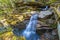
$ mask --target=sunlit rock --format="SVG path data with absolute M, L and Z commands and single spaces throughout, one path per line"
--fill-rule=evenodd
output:
M 47 16 L 52 14 L 52 12 L 48 10 L 46 11 L 42 11 L 39 13 L 39 17 L 42 18 L 46 17 Z
M 9 26 L 8 21 L 7 23 L 6 19 L 4 19 L 0 21 L 4 26 L 5 27 Z
M 21 15 L 17 17 L 20 21 L 23 21 L 24 19 L 23 15 Z

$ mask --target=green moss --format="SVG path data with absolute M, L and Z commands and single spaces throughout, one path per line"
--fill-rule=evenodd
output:
M 50 27 L 53 28 L 57 28 L 57 23 L 53 24 L 51 24 Z

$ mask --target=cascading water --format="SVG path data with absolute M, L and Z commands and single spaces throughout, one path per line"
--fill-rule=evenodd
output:
M 23 36 L 27 39 L 25 40 L 38 40 L 39 38 L 37 34 L 36 33 L 36 26 L 37 22 L 38 14 L 35 14 L 31 16 L 30 21 L 26 28 L 23 32 Z
M 25 30 L 22 31 L 22 32 L 17 29 L 19 28 L 14 29 L 16 30 L 12 32 L 15 32 L 13 33 L 19 36 L 21 36 L 25 37 L 26 40 L 38 40 L 39 38 L 39 37 L 36 33 L 36 26 L 37 22 L 38 14 L 33 14 L 35 15 L 32 15 L 28 24 Z M 18 31 L 19 31 L 19 32 L 18 33 Z
M 41 10 L 48 10 L 48 6 L 46 6 L 46 7 Z
M 48 8 L 48 6 L 46 6 L 45 10 L 49 9 Z

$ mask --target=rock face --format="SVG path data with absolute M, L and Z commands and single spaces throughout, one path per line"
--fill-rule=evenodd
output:
M 39 13 L 39 17 L 42 18 L 46 17 L 47 16 L 52 14 L 52 11 L 51 13 L 48 9 L 47 11 L 42 11 Z
M 60 17 L 60 5 L 57 9 L 56 7 L 56 11 L 59 17 Z
M 9 26 L 8 22 L 6 22 L 6 19 L 2 19 L 4 20 L 0 20 L 0 21 L 3 25 L 5 27 Z

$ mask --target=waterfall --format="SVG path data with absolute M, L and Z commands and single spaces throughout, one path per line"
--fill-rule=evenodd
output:
M 23 36 L 27 37 L 26 38 L 26 40 L 38 40 L 38 35 L 36 33 L 36 26 L 37 22 L 38 14 L 35 14 L 31 16 L 30 21 L 26 28 L 23 32 Z
M 14 28 L 13 33 L 18 36 L 22 36 L 26 38 L 26 40 L 38 40 L 39 38 L 39 37 L 36 33 L 36 27 L 38 16 L 38 14 L 33 14 L 30 19 L 29 23 L 27 25 L 25 30 L 23 29 L 22 31 L 17 28 Z
M 43 9 L 41 10 L 47 10 L 48 8 L 48 6 L 47 6 Z

